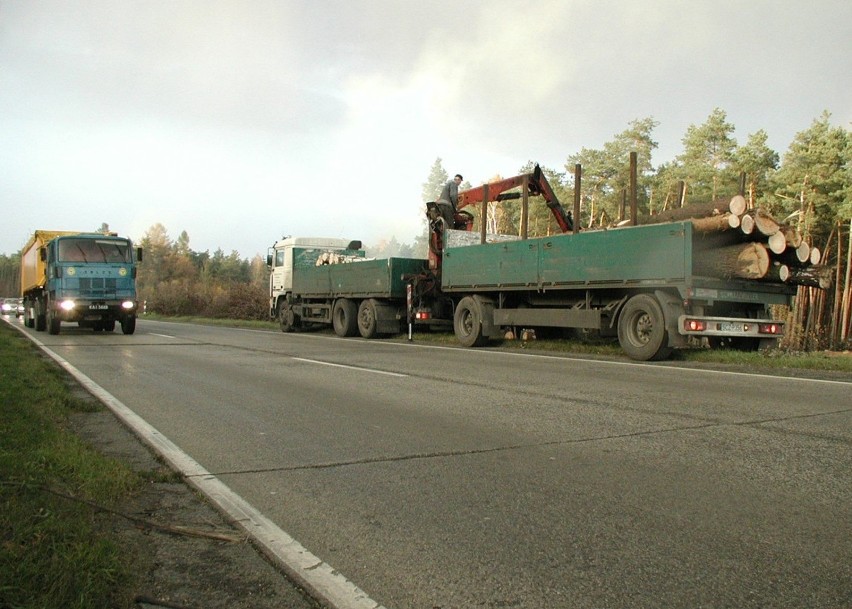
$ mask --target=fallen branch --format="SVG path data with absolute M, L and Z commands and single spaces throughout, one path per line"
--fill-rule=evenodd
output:
M 67 500 L 72 501 L 86 505 L 98 511 L 109 513 L 126 519 L 136 524 L 140 527 L 172 534 L 193 537 L 204 538 L 234 543 L 240 543 L 246 540 L 245 536 L 229 533 L 209 531 L 187 527 L 163 524 L 135 516 L 104 506 L 93 501 L 71 495 L 64 492 L 38 485 L 31 485 L 23 482 L 3 481 L 3 485 L 25 488 L 33 488 Z

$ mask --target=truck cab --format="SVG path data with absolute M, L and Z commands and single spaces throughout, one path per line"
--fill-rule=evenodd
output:
M 282 312 L 286 310 L 288 301 L 293 290 L 293 275 L 294 263 L 298 265 L 316 265 L 321 256 L 336 253 L 343 255 L 359 255 L 363 257 L 365 253 L 361 249 L 361 243 L 337 238 L 287 237 L 276 242 L 269 250 L 267 257 L 267 265 L 270 269 L 269 285 L 270 303 L 270 317 L 280 320 Z
M 26 248 L 22 260 L 22 288 L 25 305 L 25 324 L 38 330 L 47 330 L 51 334 L 59 334 L 61 322 L 77 322 L 79 326 L 92 328 L 97 331 L 113 331 L 118 321 L 124 334 L 134 334 L 137 312 L 136 265 L 142 258 L 141 248 L 134 250 L 132 241 L 114 234 L 37 231 Z

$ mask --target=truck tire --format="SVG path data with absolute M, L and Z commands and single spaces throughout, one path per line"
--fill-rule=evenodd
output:
M 665 327 L 665 319 L 663 311 L 658 301 L 652 294 L 638 294 L 629 299 L 620 313 L 618 323 L 618 339 L 622 348 L 631 359 L 643 361 L 666 359 L 670 355 L 672 350 L 668 345 L 668 334 Z
M 25 327 L 30 328 L 34 328 L 35 324 L 35 319 L 31 315 L 31 304 L 27 301 L 25 302 L 24 323 Z
M 46 317 L 44 313 L 41 313 L 37 311 L 35 319 L 35 331 L 45 331 L 47 325 L 46 321 Z
M 454 316 L 454 332 L 460 344 L 466 347 L 480 347 L 487 343 L 487 337 L 483 334 L 482 327 L 482 309 L 478 300 L 471 296 L 466 296 L 458 303 Z
M 128 335 L 134 334 L 136 326 L 136 316 L 129 316 L 121 319 L 121 327 L 123 334 Z
M 350 337 L 355 336 L 358 332 L 358 308 L 355 302 L 349 299 L 342 298 L 335 301 L 332 312 L 332 322 L 335 333 L 341 337 Z
M 60 319 L 56 316 L 54 311 L 51 309 L 49 309 L 46 315 L 46 320 L 47 330 L 50 335 L 57 335 L 60 333 L 61 323 Z
M 294 332 L 300 328 L 300 319 L 293 309 L 290 297 L 288 294 L 287 297 L 278 301 L 277 310 L 277 318 L 282 332 L 289 333 Z
M 358 330 L 361 336 L 368 339 L 375 338 L 378 334 L 378 327 L 376 307 L 376 303 L 375 299 L 366 299 L 361 302 L 359 307 L 357 316 Z

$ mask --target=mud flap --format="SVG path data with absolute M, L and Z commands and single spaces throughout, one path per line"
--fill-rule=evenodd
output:
M 500 327 L 494 324 L 494 300 L 480 295 L 473 295 L 472 297 L 479 305 L 481 313 L 481 323 L 482 335 L 489 338 L 493 338 L 502 337 L 502 333 Z
M 660 304 L 664 315 L 669 347 L 680 348 L 688 346 L 688 336 L 681 333 L 678 323 L 679 316 L 686 314 L 681 299 L 677 296 L 661 290 L 656 290 L 654 294 Z

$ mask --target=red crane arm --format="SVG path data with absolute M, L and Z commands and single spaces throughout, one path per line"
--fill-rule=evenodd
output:
M 523 186 L 524 182 L 528 182 L 529 194 L 535 196 L 542 196 L 557 222 L 562 232 L 566 233 L 573 230 L 573 221 L 570 214 L 561 205 L 543 173 L 537 164 L 533 172 L 501 180 L 460 192 L 457 209 L 460 210 L 467 206 L 483 202 L 485 194 L 485 185 L 488 190 L 488 202 L 519 198 L 521 193 L 508 193 L 504 192 L 514 188 Z

